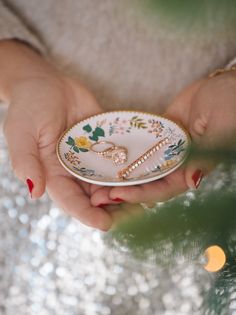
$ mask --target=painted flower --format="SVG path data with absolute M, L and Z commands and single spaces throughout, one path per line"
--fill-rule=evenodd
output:
M 75 145 L 79 148 L 89 149 L 91 146 L 91 142 L 86 138 L 88 137 L 82 136 L 78 137 L 77 137 L 73 140 L 75 140 Z

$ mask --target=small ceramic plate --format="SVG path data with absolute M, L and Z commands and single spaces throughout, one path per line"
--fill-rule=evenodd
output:
M 178 168 L 184 161 L 187 156 L 190 143 L 190 139 L 187 133 L 173 121 L 157 115 L 135 111 L 115 111 L 113 112 L 108 112 L 93 116 L 77 123 L 64 133 L 60 138 L 57 145 L 57 155 L 63 167 L 74 176 L 84 181 L 98 185 L 113 186 L 124 186 L 141 184 L 153 181 L 161 178 L 169 174 Z M 127 161 L 121 165 L 115 165 L 113 161 L 95 153 L 90 149 L 102 150 L 107 149 L 110 145 L 106 145 L 98 144 L 93 147 L 93 144 L 100 141 L 108 141 L 113 143 L 117 146 L 124 146 L 128 151 Z M 118 176 L 118 172 L 125 168 L 139 157 L 154 145 L 168 136 L 169 142 L 157 151 L 134 170 L 129 175 L 125 180 Z

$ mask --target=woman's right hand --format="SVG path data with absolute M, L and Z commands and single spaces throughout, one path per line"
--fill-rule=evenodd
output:
M 69 214 L 78 219 L 85 224 L 103 230 L 108 230 L 112 224 L 112 219 L 109 213 L 100 207 L 91 205 L 90 200 L 91 195 L 98 188 L 77 180 L 64 170 L 56 157 L 56 143 L 62 132 L 77 121 L 98 113 L 102 110 L 90 92 L 78 82 L 65 76 L 49 64 L 38 54 L 24 44 L 12 41 L 1 41 L 0 46 L 0 98 L 9 105 L 7 116 L 4 123 L 4 132 L 8 145 L 11 163 L 16 176 L 28 185 L 33 199 L 41 196 L 44 192 L 46 187 L 51 198 Z

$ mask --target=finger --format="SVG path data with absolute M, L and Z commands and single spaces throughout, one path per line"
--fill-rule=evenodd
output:
M 112 188 L 113 187 L 107 187 L 101 186 L 95 190 L 92 191 L 94 191 L 91 197 L 91 204 L 95 206 L 98 206 L 112 204 L 118 204 L 123 202 L 124 201 L 118 198 L 111 200 L 113 199 L 110 199 L 109 195 Z
M 119 224 L 123 222 L 129 218 L 130 216 L 128 212 L 123 209 L 122 205 L 108 205 L 110 206 L 106 206 L 105 208 L 110 214 L 112 218 L 112 229 L 114 228 Z
M 88 183 L 80 180 L 81 179 L 75 179 L 78 184 L 82 188 L 86 195 L 90 197 L 91 195 L 90 188 L 91 184 Z
M 111 189 L 110 194 L 110 198 L 113 199 L 118 198 L 122 199 L 126 202 L 131 203 L 145 203 L 168 200 L 176 195 L 181 193 L 187 190 L 188 188 L 185 181 L 185 173 L 183 168 L 181 168 L 164 178 L 156 181 L 141 185 L 134 186 L 120 187 L 116 187 Z
M 217 134 L 222 132 L 217 130 L 214 124 L 209 123 L 209 115 L 205 112 L 194 110 L 194 113 L 190 116 L 189 127 L 190 132 L 193 142 L 199 148 L 200 152 L 205 149 L 209 150 L 218 146 L 218 139 L 220 138 Z M 199 187 L 203 177 L 208 175 L 216 166 L 220 162 L 212 158 L 202 156 L 198 157 L 194 157 L 187 163 L 185 172 L 185 176 L 186 182 L 189 188 L 195 189 Z
M 102 186 L 94 184 L 93 183 L 90 187 L 90 194 L 93 195 L 99 188 L 100 190 Z
M 15 119 L 7 119 L 4 125 L 4 133 L 8 144 L 8 148 L 11 162 L 14 174 L 21 180 L 28 185 L 29 190 L 32 198 L 39 198 L 44 193 L 45 189 L 45 174 L 43 166 L 40 157 L 37 142 L 33 134 L 33 132 L 31 133 L 29 128 L 20 120 Z
M 130 218 L 136 216 L 141 215 L 145 212 L 144 207 L 139 204 L 141 203 L 135 204 L 133 204 L 123 203 L 121 206 L 122 209 L 129 214 Z
M 105 207 L 106 209 L 110 214 L 111 215 L 113 224 L 112 223 L 112 228 L 116 228 L 117 225 L 129 220 L 139 215 L 143 214 L 144 210 L 144 208 L 139 204 L 131 204 L 123 203 L 125 204 L 115 205 L 110 205 Z
M 198 188 L 203 178 L 203 177 L 207 176 L 210 172 L 212 172 L 220 161 L 217 158 L 217 156 L 212 157 L 208 156 L 201 155 L 201 150 L 202 150 L 206 149 L 207 151 L 213 149 L 214 145 L 211 140 L 209 136 L 207 130 L 206 132 L 202 130 L 202 135 L 198 134 L 196 135 L 192 130 L 192 138 L 195 143 L 196 144 L 199 151 L 200 155 L 199 157 L 193 156 L 193 158 L 188 161 L 186 165 L 185 173 L 185 177 L 186 183 L 189 188 L 194 189 Z
M 212 160 L 206 159 L 207 160 L 201 159 L 195 159 L 190 161 L 189 161 L 186 166 L 185 173 L 185 178 L 187 186 L 192 189 L 196 189 L 200 186 L 202 179 L 206 176 L 215 168 L 217 163 Z
M 73 89 L 75 97 L 75 105 L 78 109 L 72 114 L 74 115 L 70 118 L 75 122 L 82 119 L 81 118 L 86 119 L 84 118 L 89 117 L 93 115 L 99 114 L 103 111 L 101 107 L 98 103 L 96 99 L 93 94 L 91 94 L 83 84 L 77 80 L 72 80 L 68 78 L 67 77 L 66 81 L 70 84 Z
M 168 107 L 166 112 L 164 114 L 165 117 L 175 121 L 179 123 L 185 127 L 185 128 L 189 128 L 188 127 L 189 118 L 191 107 L 188 105 L 191 104 L 194 97 L 196 93 L 197 93 L 201 86 L 205 81 L 206 80 L 200 80 L 191 85 L 187 88 L 183 90 L 183 92 L 178 94 L 173 101 Z
M 103 209 L 98 207 L 91 206 L 89 198 L 84 192 L 77 182 L 73 179 L 71 177 L 59 175 L 49 176 L 47 183 L 47 189 L 50 196 L 58 205 L 64 209 L 67 213 L 76 218 L 84 224 L 101 230 L 106 231 L 111 227 L 112 223 L 112 219 L 110 215 Z

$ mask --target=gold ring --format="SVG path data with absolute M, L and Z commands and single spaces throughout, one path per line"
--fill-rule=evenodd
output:
M 103 158 L 110 159 L 112 160 L 115 165 L 120 165 L 124 164 L 127 160 L 128 150 L 124 147 L 115 145 L 113 142 L 109 141 L 99 141 L 95 143 L 90 147 L 90 150 L 103 157 Z M 109 145 L 108 148 L 106 148 L 102 150 L 97 150 L 100 148 L 95 149 L 96 146 L 104 145 L 102 144 Z

